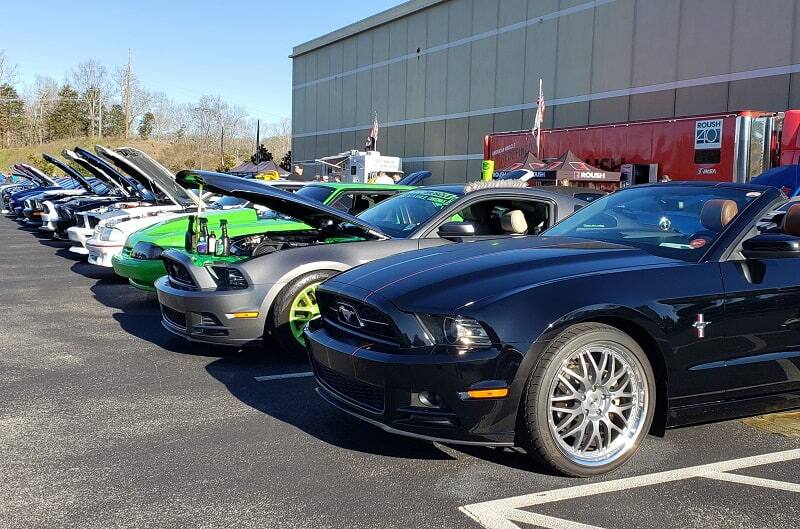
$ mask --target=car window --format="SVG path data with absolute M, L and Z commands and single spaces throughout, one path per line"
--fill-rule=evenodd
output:
M 325 203 L 328 198 L 330 197 L 333 192 L 333 188 L 317 185 L 308 185 L 296 191 L 297 195 L 314 200 L 321 203 Z
M 385 200 L 358 215 L 364 221 L 375 226 L 385 233 L 393 237 L 408 237 L 419 227 L 427 222 L 460 198 L 462 195 L 448 191 L 444 191 L 433 189 L 416 189 L 399 194 Z
M 629 188 L 593 202 L 544 233 L 548 236 L 561 236 L 595 240 L 636 247 L 653 254 L 694 262 L 702 256 L 725 229 L 761 193 L 744 189 L 709 186 L 686 187 L 654 186 L 653 187 Z
M 451 222 L 470 222 L 476 226 L 476 236 L 496 236 L 525 234 L 536 235 L 551 225 L 551 209 L 548 203 L 534 199 L 487 199 L 472 203 L 459 211 L 442 223 Z M 513 211 L 518 211 L 516 224 L 511 228 L 509 220 L 503 217 L 514 215 Z M 427 236 L 437 237 L 436 229 Z M 524 218 L 524 222 L 519 221 Z
M 393 195 L 395 193 L 377 192 L 348 192 L 343 194 L 330 205 L 335 208 L 353 215 L 357 215 L 371 208 L 383 200 Z

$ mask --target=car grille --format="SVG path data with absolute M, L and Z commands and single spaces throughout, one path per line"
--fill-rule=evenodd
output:
M 398 343 L 398 334 L 394 325 L 388 316 L 371 305 L 353 299 L 318 291 L 317 296 L 321 311 L 324 320 L 337 326 L 351 331 L 358 334 L 376 338 L 393 343 Z M 344 306 L 356 312 L 357 319 L 350 321 L 345 320 L 340 313 L 340 306 Z
M 185 266 L 169 258 L 163 258 L 163 261 L 168 274 L 170 283 L 173 287 L 186 290 L 193 290 L 197 289 L 197 285 Z
M 382 412 L 384 409 L 384 391 L 381 387 L 366 383 L 340 373 L 320 364 L 315 363 L 316 372 L 320 380 L 327 386 L 336 393 L 365 407 L 377 412 Z
M 166 306 L 162 305 L 162 314 L 165 320 L 174 325 L 181 328 L 186 329 L 186 314 Z

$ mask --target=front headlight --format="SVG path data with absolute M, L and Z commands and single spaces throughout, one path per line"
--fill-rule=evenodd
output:
M 101 241 L 114 242 L 125 242 L 126 237 L 123 231 L 116 228 L 105 227 L 102 230 L 100 238 Z
M 230 290 L 244 289 L 248 288 L 248 283 L 240 270 L 226 266 L 214 265 L 209 265 L 207 268 L 217 284 L 219 288 Z
M 422 315 L 417 315 L 436 344 L 477 349 L 491 347 L 492 341 L 487 331 L 479 321 L 473 319 L 459 316 Z
M 163 251 L 163 248 L 151 243 L 142 241 L 135 244 L 130 254 L 133 259 L 144 260 L 155 260 L 159 259 Z

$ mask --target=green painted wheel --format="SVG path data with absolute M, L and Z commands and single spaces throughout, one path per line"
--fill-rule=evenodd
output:
M 320 313 L 316 298 L 316 290 L 321 282 L 316 282 L 305 287 L 296 295 L 290 307 L 289 316 L 289 325 L 292 334 L 299 344 L 305 346 L 305 341 L 303 335 L 303 329 L 307 322 L 319 315 Z

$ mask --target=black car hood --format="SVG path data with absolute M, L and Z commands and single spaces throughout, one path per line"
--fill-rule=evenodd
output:
M 602 242 L 558 237 L 516 237 L 477 242 L 448 245 L 390 257 L 357 267 L 330 280 L 331 284 L 343 283 L 352 291 L 353 287 L 367 298 L 375 294 L 392 302 L 402 310 L 417 312 L 448 313 L 466 305 L 473 305 L 485 299 L 501 296 L 540 284 L 566 278 L 626 268 L 678 264 L 682 262 L 652 255 L 637 248 Z
M 97 145 L 95 149 L 97 153 L 121 170 L 146 186 L 151 182 L 170 198 L 176 205 L 185 206 L 187 202 L 199 207 L 200 203 L 198 198 L 176 183 L 175 177 L 164 167 L 141 151 L 128 147 L 113 150 Z
M 275 212 L 289 216 L 313 227 L 320 228 L 332 222 L 338 224 L 349 224 L 370 239 L 386 239 L 391 238 L 375 227 L 352 215 L 294 193 L 288 192 L 263 182 L 215 172 L 192 170 L 185 170 L 178 173 L 176 178 L 179 183 L 187 187 L 203 186 L 205 190 L 220 194 L 238 197 L 266 207 Z
M 41 171 L 29 165 L 20 163 L 13 165 L 15 169 L 25 174 L 31 179 L 45 187 L 50 186 L 55 186 L 60 187 L 58 183 L 50 177 L 46 175 Z
M 92 185 L 86 178 L 73 168 L 54 157 L 44 152 L 42 156 L 44 160 L 56 166 L 71 178 L 78 182 L 88 193 L 95 193 L 96 191 Z
M 96 177 L 109 182 L 124 192 L 127 197 L 134 197 L 143 200 L 147 197 L 137 188 L 137 181 L 119 173 L 117 170 L 103 159 L 84 149 L 76 147 L 74 151 L 65 150 L 61 153 L 89 171 Z

